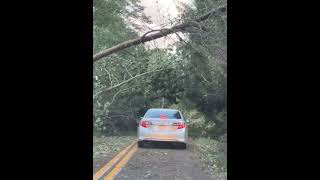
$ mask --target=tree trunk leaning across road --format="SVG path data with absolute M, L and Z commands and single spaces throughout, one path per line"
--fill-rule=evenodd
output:
M 101 51 L 93 55 L 93 60 L 94 62 L 102 58 L 119 51 L 138 44 L 143 43 L 157 39 L 168 35 L 174 33 L 182 31 L 189 27 L 193 26 L 194 24 L 195 23 L 203 21 L 207 19 L 211 16 L 220 12 L 226 12 L 227 8 L 227 5 L 223 5 L 225 6 L 220 7 L 217 9 L 212 10 L 209 12 L 201 16 L 193 21 L 183 23 L 179 25 L 174 26 L 168 29 L 152 30 L 152 32 L 157 31 L 157 32 L 147 36 L 149 32 L 145 33 L 143 36 L 130 40 L 126 41 L 107 49 Z

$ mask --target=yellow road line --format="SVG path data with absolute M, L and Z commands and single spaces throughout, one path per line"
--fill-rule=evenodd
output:
M 97 180 L 102 177 L 105 172 L 106 172 L 126 154 L 136 143 L 136 141 L 135 141 L 132 143 L 118 154 L 106 164 L 99 170 L 96 173 L 93 177 L 93 180 Z
M 104 180 L 112 180 L 120 171 L 123 166 L 127 164 L 127 163 L 133 155 L 137 150 L 137 145 L 135 145 L 122 160 L 111 170 L 111 172 L 104 177 Z

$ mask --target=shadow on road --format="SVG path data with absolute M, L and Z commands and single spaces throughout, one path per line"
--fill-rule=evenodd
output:
M 182 143 L 174 142 L 167 142 L 149 141 L 145 141 L 144 144 L 143 148 L 150 149 L 177 149 L 181 150 L 185 149 L 184 145 Z

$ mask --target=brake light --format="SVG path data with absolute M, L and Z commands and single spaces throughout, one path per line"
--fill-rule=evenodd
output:
M 168 118 L 164 115 L 160 115 L 160 119 L 163 120 L 167 119 Z
M 148 128 L 152 123 L 148 121 L 141 120 L 140 122 L 140 126 L 146 128 Z
M 185 123 L 181 122 L 177 122 L 179 123 L 175 123 L 172 125 L 177 126 L 177 129 L 181 129 L 185 128 Z

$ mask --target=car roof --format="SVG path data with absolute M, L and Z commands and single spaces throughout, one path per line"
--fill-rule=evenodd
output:
M 174 109 L 160 108 L 152 108 L 148 110 L 157 110 L 170 111 L 178 111 L 180 110 Z

